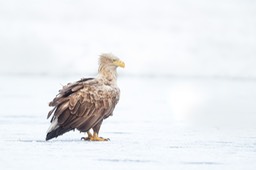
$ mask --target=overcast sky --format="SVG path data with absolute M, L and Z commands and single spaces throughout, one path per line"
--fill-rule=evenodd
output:
M 93 1 L 85 0 L 76 1 L 68 0 L 47 0 L 43 1 L 25 0 L 12 0 L 6 1 L 0 0 L 0 59 L 0 73 L 48 73 L 52 74 L 69 72 L 89 74 L 97 72 L 98 55 L 105 52 L 111 52 L 126 62 L 127 68 L 121 72 L 129 74 L 141 74 L 214 75 L 245 76 L 256 76 L 256 1 L 244 0 L 222 0 L 210 1 L 198 0 L 194 1 L 184 0 L 126 0 L 122 1 L 114 0 L 97 0 Z

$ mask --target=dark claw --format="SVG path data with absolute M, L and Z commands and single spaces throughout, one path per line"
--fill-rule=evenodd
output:
M 110 141 L 110 139 L 108 138 L 98 137 L 105 140 L 103 141 Z
M 82 137 L 81 140 L 89 141 L 88 140 L 90 139 L 87 137 Z
M 108 138 L 104 139 L 107 141 L 110 141 L 110 139 Z

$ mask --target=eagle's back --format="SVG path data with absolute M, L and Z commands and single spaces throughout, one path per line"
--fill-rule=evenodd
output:
M 90 78 L 86 79 L 82 79 L 74 83 L 70 83 L 65 86 L 60 90 L 58 95 L 48 104 L 54 108 L 48 113 L 47 119 L 53 114 L 51 121 L 51 125 L 48 130 L 46 140 L 56 137 L 74 129 L 78 129 L 79 131 L 86 132 L 93 127 L 99 122 L 111 115 L 119 99 L 120 92 L 118 87 L 105 84 L 102 80 Z

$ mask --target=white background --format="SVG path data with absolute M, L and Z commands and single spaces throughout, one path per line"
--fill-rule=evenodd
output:
M 255 103 L 256 89 L 256 2 L 252 0 L 227 0 L 205 1 L 174 0 L 170 1 L 158 0 L 125 1 L 111 0 L 106 1 L 60 0 L 46 0 L 42 1 L 28 0 L 0 0 L 0 101 L 1 105 L 0 116 L 0 169 L 140 169 L 228 169 L 255 170 L 256 166 L 256 107 Z M 104 121 L 99 136 L 110 138 L 110 142 L 86 142 L 79 140 L 84 134 L 77 131 L 71 132 L 45 143 L 46 131 L 50 123 L 45 117 L 50 109 L 47 104 L 57 93 L 61 86 L 84 77 L 95 76 L 97 72 L 99 53 L 111 52 L 126 62 L 126 69 L 118 69 L 119 77 L 118 81 L 121 91 L 121 98 L 114 112 L 114 116 Z
M 133 0 L 120 1 L 116 0 L 97 0 L 93 1 L 81 0 L 74 1 L 68 0 L 49 0 L 41 1 L 27 0 L 21 1 L 15 0 L 5 1 L 1 0 L 0 5 L 0 49 L 0 72 L 5 73 L 21 73 L 28 72 L 39 73 L 88 72 L 95 72 L 97 65 L 95 61 L 99 54 L 110 51 L 127 62 L 126 74 L 162 74 L 226 76 L 256 76 L 255 62 L 256 47 L 256 2 L 249 0 L 223 0 L 209 1 L 199 0 L 195 1 L 181 0 L 143 0 L 139 1 Z

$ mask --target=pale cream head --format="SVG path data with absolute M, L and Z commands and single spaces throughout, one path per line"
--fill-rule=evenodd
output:
M 125 67 L 125 63 L 119 59 L 119 58 L 115 56 L 111 53 L 104 53 L 100 55 L 99 61 L 99 65 L 111 66 L 114 67 L 112 66 L 116 67 L 120 67 L 124 68 Z

